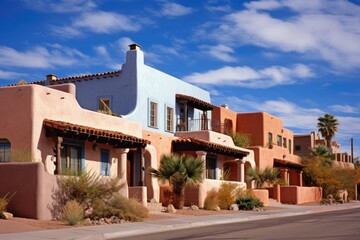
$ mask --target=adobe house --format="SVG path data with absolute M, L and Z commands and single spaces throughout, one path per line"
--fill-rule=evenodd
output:
M 283 123 L 281 119 L 265 112 L 243 113 L 237 113 L 231 110 L 225 104 L 221 107 L 217 107 L 213 109 L 212 114 L 213 120 L 217 120 L 220 124 L 214 125 L 213 130 L 231 135 L 238 133 L 242 133 L 247 134 L 250 138 L 250 146 L 246 148 L 254 151 L 256 165 L 259 169 L 263 169 L 267 167 L 275 167 L 280 170 L 282 179 L 285 184 L 281 189 L 283 189 L 281 195 L 281 202 L 302 203 L 315 201 L 321 199 L 321 193 L 315 189 L 302 188 L 302 170 L 303 166 L 300 157 L 294 154 L 294 139 L 292 131 L 283 127 Z M 271 189 L 269 197 L 277 198 Z M 307 190 L 312 194 L 306 194 Z
M 139 45 L 131 44 L 126 54 L 126 61 L 122 66 L 120 70 L 95 74 L 62 78 L 49 74 L 45 80 L 35 82 L 38 84 L 51 87 L 71 83 L 76 85 L 76 98 L 82 108 L 100 112 L 111 115 L 121 116 L 121 118 L 135 121 L 141 124 L 143 138 L 151 142 L 152 149 L 146 148 L 143 152 L 144 159 L 140 171 L 131 171 L 135 174 L 128 182 L 130 186 L 145 186 L 154 181 L 148 173 L 148 168 L 154 165 L 158 166 L 161 155 L 170 153 L 187 154 L 194 156 L 198 156 L 204 160 L 206 166 L 204 178 L 213 180 L 205 181 L 197 193 L 191 193 L 201 208 L 207 191 L 212 186 L 216 187 L 220 186 L 223 175 L 224 169 L 231 172 L 231 181 L 236 182 L 242 187 L 246 188 L 244 177 L 244 168 L 255 165 L 253 151 L 236 147 L 228 136 L 212 131 L 212 124 L 211 113 L 215 105 L 210 103 L 210 95 L 207 91 L 146 65 L 144 61 L 144 54 Z M 148 188 L 147 199 L 159 199 L 155 192 Z M 214 185 L 209 183 L 219 181 Z
M 0 98 L 5 104 L 0 104 L 0 112 L 2 116 L 0 120 L 0 180 L 1 184 L 0 195 L 4 195 L 9 192 L 17 192 L 10 203 L 9 208 L 15 215 L 39 219 L 51 219 L 52 194 L 56 189 L 56 179 L 68 171 L 77 173 L 83 170 L 91 171 L 105 178 L 114 177 L 120 177 L 125 187 L 121 190 L 122 194 L 128 197 L 138 197 L 146 206 L 147 198 L 147 192 L 152 192 L 154 199 L 159 197 L 159 187 L 156 180 L 145 182 L 145 175 L 137 174 L 144 166 L 145 151 L 151 167 L 157 167 L 156 153 L 148 140 L 142 138 L 142 129 L 140 124 L 119 117 L 82 109 L 75 98 L 75 85 L 71 84 L 58 85 L 52 88 L 31 84 L 0 88 Z M 133 186 L 132 182 L 139 182 L 139 186 Z
M 312 132 L 308 134 L 298 134 L 294 135 L 294 151 L 296 155 L 307 157 L 311 156 L 311 154 L 310 149 L 315 148 L 320 145 L 326 146 L 325 145 L 325 139 L 321 138 L 319 133 Z M 355 167 L 351 156 L 344 152 L 340 152 L 340 145 L 337 141 L 333 141 L 331 145 L 331 150 L 334 155 L 335 159 L 334 164 L 338 166 L 343 168 L 354 169 Z

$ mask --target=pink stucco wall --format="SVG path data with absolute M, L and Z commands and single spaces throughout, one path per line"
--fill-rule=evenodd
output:
M 49 220 L 53 217 L 51 213 L 52 205 L 53 201 L 52 196 L 57 187 L 57 177 L 49 174 L 45 172 L 43 164 L 39 163 L 2 163 L 0 169 L 0 181 L 1 185 L 0 190 L 0 196 L 3 196 L 8 193 L 15 193 L 8 206 L 8 211 L 12 213 L 17 217 L 24 217 L 42 220 Z
M 5 114 L 0 120 L 0 138 L 5 138 L 10 141 L 12 150 L 20 150 L 24 152 L 28 152 L 32 157 L 32 161 L 46 163 L 53 155 L 54 139 L 45 137 L 45 130 L 43 126 L 44 119 L 48 119 L 67 122 L 85 126 L 90 126 L 94 128 L 116 131 L 137 137 L 142 137 L 142 129 L 141 124 L 117 117 L 82 109 L 76 100 L 74 94 L 74 84 L 66 84 L 57 86 L 61 91 L 37 85 L 29 85 L 8 87 L 0 88 L 0 100 L 6 104 L 0 104 L 0 113 Z M 100 172 L 100 151 L 93 151 L 91 143 L 85 143 L 85 167 L 89 170 L 96 172 Z M 98 144 L 98 149 L 104 148 L 110 150 L 111 166 L 111 175 L 117 175 L 117 163 L 118 155 L 113 147 L 105 144 Z M 69 91 L 70 93 L 64 92 Z
M 258 198 L 263 202 L 264 206 L 269 206 L 269 191 L 265 189 L 253 189 L 251 190 L 254 196 Z
M 281 186 L 281 203 L 298 204 L 308 203 L 313 202 L 320 201 L 322 198 L 322 188 L 318 187 L 309 187 L 289 186 Z

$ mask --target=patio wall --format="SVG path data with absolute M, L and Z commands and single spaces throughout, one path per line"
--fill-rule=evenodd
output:
M 281 186 L 281 203 L 294 204 L 300 204 L 313 202 L 320 201 L 322 198 L 322 188 L 320 187 L 309 187 L 289 186 Z
M 8 192 L 10 196 L 14 191 L 15 193 L 8 206 L 8 211 L 14 214 L 15 217 L 23 217 L 42 220 L 48 220 L 52 219 L 51 208 L 52 210 L 52 195 L 57 187 L 57 177 L 49 174 L 45 172 L 43 164 L 38 162 L 36 163 L 0 163 L 0 196 L 5 196 Z

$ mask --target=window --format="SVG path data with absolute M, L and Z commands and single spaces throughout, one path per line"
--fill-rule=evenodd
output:
M 209 179 L 216 179 L 216 163 L 217 159 L 216 156 L 212 155 L 207 155 L 206 158 L 206 178 Z
M 169 107 L 166 107 L 166 131 L 173 132 L 173 112 L 174 114 L 173 108 Z
M 282 136 L 278 135 L 277 136 L 277 144 L 278 146 L 282 146 Z
M 289 154 L 290 153 L 292 153 L 292 142 L 290 138 L 288 141 Z
M 283 138 L 283 147 L 286 148 L 287 148 L 287 139 L 285 138 Z
M 105 113 L 108 114 L 112 114 L 112 112 L 110 106 L 110 98 L 100 98 L 99 101 L 98 108 L 99 112 Z
M 110 157 L 109 150 L 101 149 L 100 153 L 101 157 L 100 155 L 101 166 L 100 171 L 100 175 L 105 176 L 110 176 Z
M 295 148 L 295 150 L 300 151 L 301 150 L 301 146 L 300 145 L 296 145 Z
M 82 150 L 80 146 L 65 144 L 63 144 L 61 151 L 61 169 L 63 174 L 66 174 L 77 175 L 80 173 L 81 169 L 81 150 Z
M 11 146 L 10 142 L 6 139 L 0 139 L 0 163 L 3 162 L 10 162 L 10 154 Z
M 157 121 L 157 104 L 158 103 L 150 101 L 149 117 L 149 126 L 152 127 L 156 127 L 158 126 Z
M 273 142 L 273 134 L 270 132 L 268 132 L 268 145 L 271 146 Z

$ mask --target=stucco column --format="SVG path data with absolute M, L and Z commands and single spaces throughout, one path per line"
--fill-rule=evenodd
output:
M 281 170 L 280 168 L 282 179 L 287 186 L 289 184 L 288 179 L 289 179 L 288 176 L 288 169 L 282 168 Z
M 118 148 L 120 149 L 116 149 L 116 152 L 121 155 L 120 156 L 118 163 L 118 177 L 121 177 L 121 185 L 123 185 L 123 186 L 120 190 L 121 194 L 127 198 L 128 198 L 129 194 L 127 179 L 127 154 L 129 151 L 129 149 L 127 148 Z
M 196 151 L 197 157 L 203 161 L 204 165 L 202 177 L 203 178 L 203 182 L 199 184 L 199 188 L 198 186 L 199 191 L 198 202 L 199 208 L 203 208 L 204 206 L 204 201 L 206 197 L 206 189 L 205 182 L 204 182 L 206 178 L 206 158 L 207 152 L 203 151 Z
M 301 188 L 303 185 L 303 181 L 302 177 L 303 171 L 299 171 L 298 174 L 298 183 Z
M 61 159 L 61 145 L 63 141 L 63 138 L 61 137 L 57 137 L 56 140 L 56 145 L 57 143 L 56 148 L 56 172 L 59 176 L 60 174 L 61 176 L 62 172 L 61 166 L 62 168 Z
M 245 169 L 244 164 L 245 166 L 245 160 L 242 159 L 238 160 L 238 161 L 240 176 L 240 182 L 244 183 L 245 181 Z

